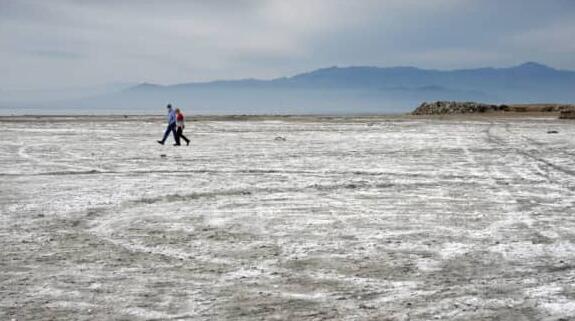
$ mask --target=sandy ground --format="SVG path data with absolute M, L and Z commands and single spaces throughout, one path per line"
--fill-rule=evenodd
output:
M 157 145 L 165 124 L 159 119 L 84 118 L 0 120 L 0 320 L 567 320 L 575 320 L 575 123 L 548 118 L 476 119 L 353 119 L 298 121 L 283 119 L 189 122 L 190 146 Z

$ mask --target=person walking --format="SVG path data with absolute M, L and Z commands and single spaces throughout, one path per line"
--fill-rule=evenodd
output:
M 185 142 L 186 140 L 186 145 L 189 145 L 190 141 L 187 137 L 183 135 L 184 125 L 184 116 L 180 109 L 176 107 L 175 111 L 176 115 L 176 133 L 178 137 L 178 142 L 182 138 Z
M 180 145 L 179 137 L 177 136 L 176 129 L 176 116 L 175 112 L 172 108 L 171 104 L 167 104 L 168 116 L 168 125 L 165 131 L 164 135 L 162 139 L 157 141 L 159 144 L 164 145 L 164 144 L 170 133 L 171 132 L 174 138 L 176 143 L 173 145 Z

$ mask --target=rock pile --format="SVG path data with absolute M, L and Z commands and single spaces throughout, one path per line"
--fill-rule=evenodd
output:
M 425 102 L 420 105 L 412 114 L 417 115 L 428 115 L 445 114 L 468 113 L 479 113 L 491 111 L 506 111 L 510 108 L 506 105 L 494 105 L 484 104 L 473 102 L 466 102 L 444 101 L 437 101 L 435 102 Z
M 559 119 L 575 119 L 575 110 L 573 109 L 565 109 L 567 110 L 562 110 L 560 113 Z

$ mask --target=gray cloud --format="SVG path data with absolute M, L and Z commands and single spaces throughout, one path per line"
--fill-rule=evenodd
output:
M 575 69 L 574 48 L 570 37 L 575 31 L 575 2 L 567 0 L 510 0 L 506 1 L 484 0 L 389 0 L 385 1 L 305 0 L 284 1 L 280 0 L 199 1 L 105 0 L 96 1 L 80 0 L 0 0 L 0 72 L 10 75 L 0 80 L 0 88 L 19 89 L 83 86 L 116 82 L 149 82 L 168 83 L 250 77 L 271 78 L 332 65 L 411 65 L 433 68 L 455 68 L 491 65 L 504 66 L 533 60 L 562 68 Z

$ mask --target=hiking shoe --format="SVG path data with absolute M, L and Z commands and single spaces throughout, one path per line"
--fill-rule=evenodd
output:
M 164 142 L 159 140 L 157 142 L 162 145 L 164 145 Z
M 190 141 L 187 141 L 186 144 L 186 146 L 189 146 Z
M 182 144 L 173 144 L 173 146 L 180 146 Z

